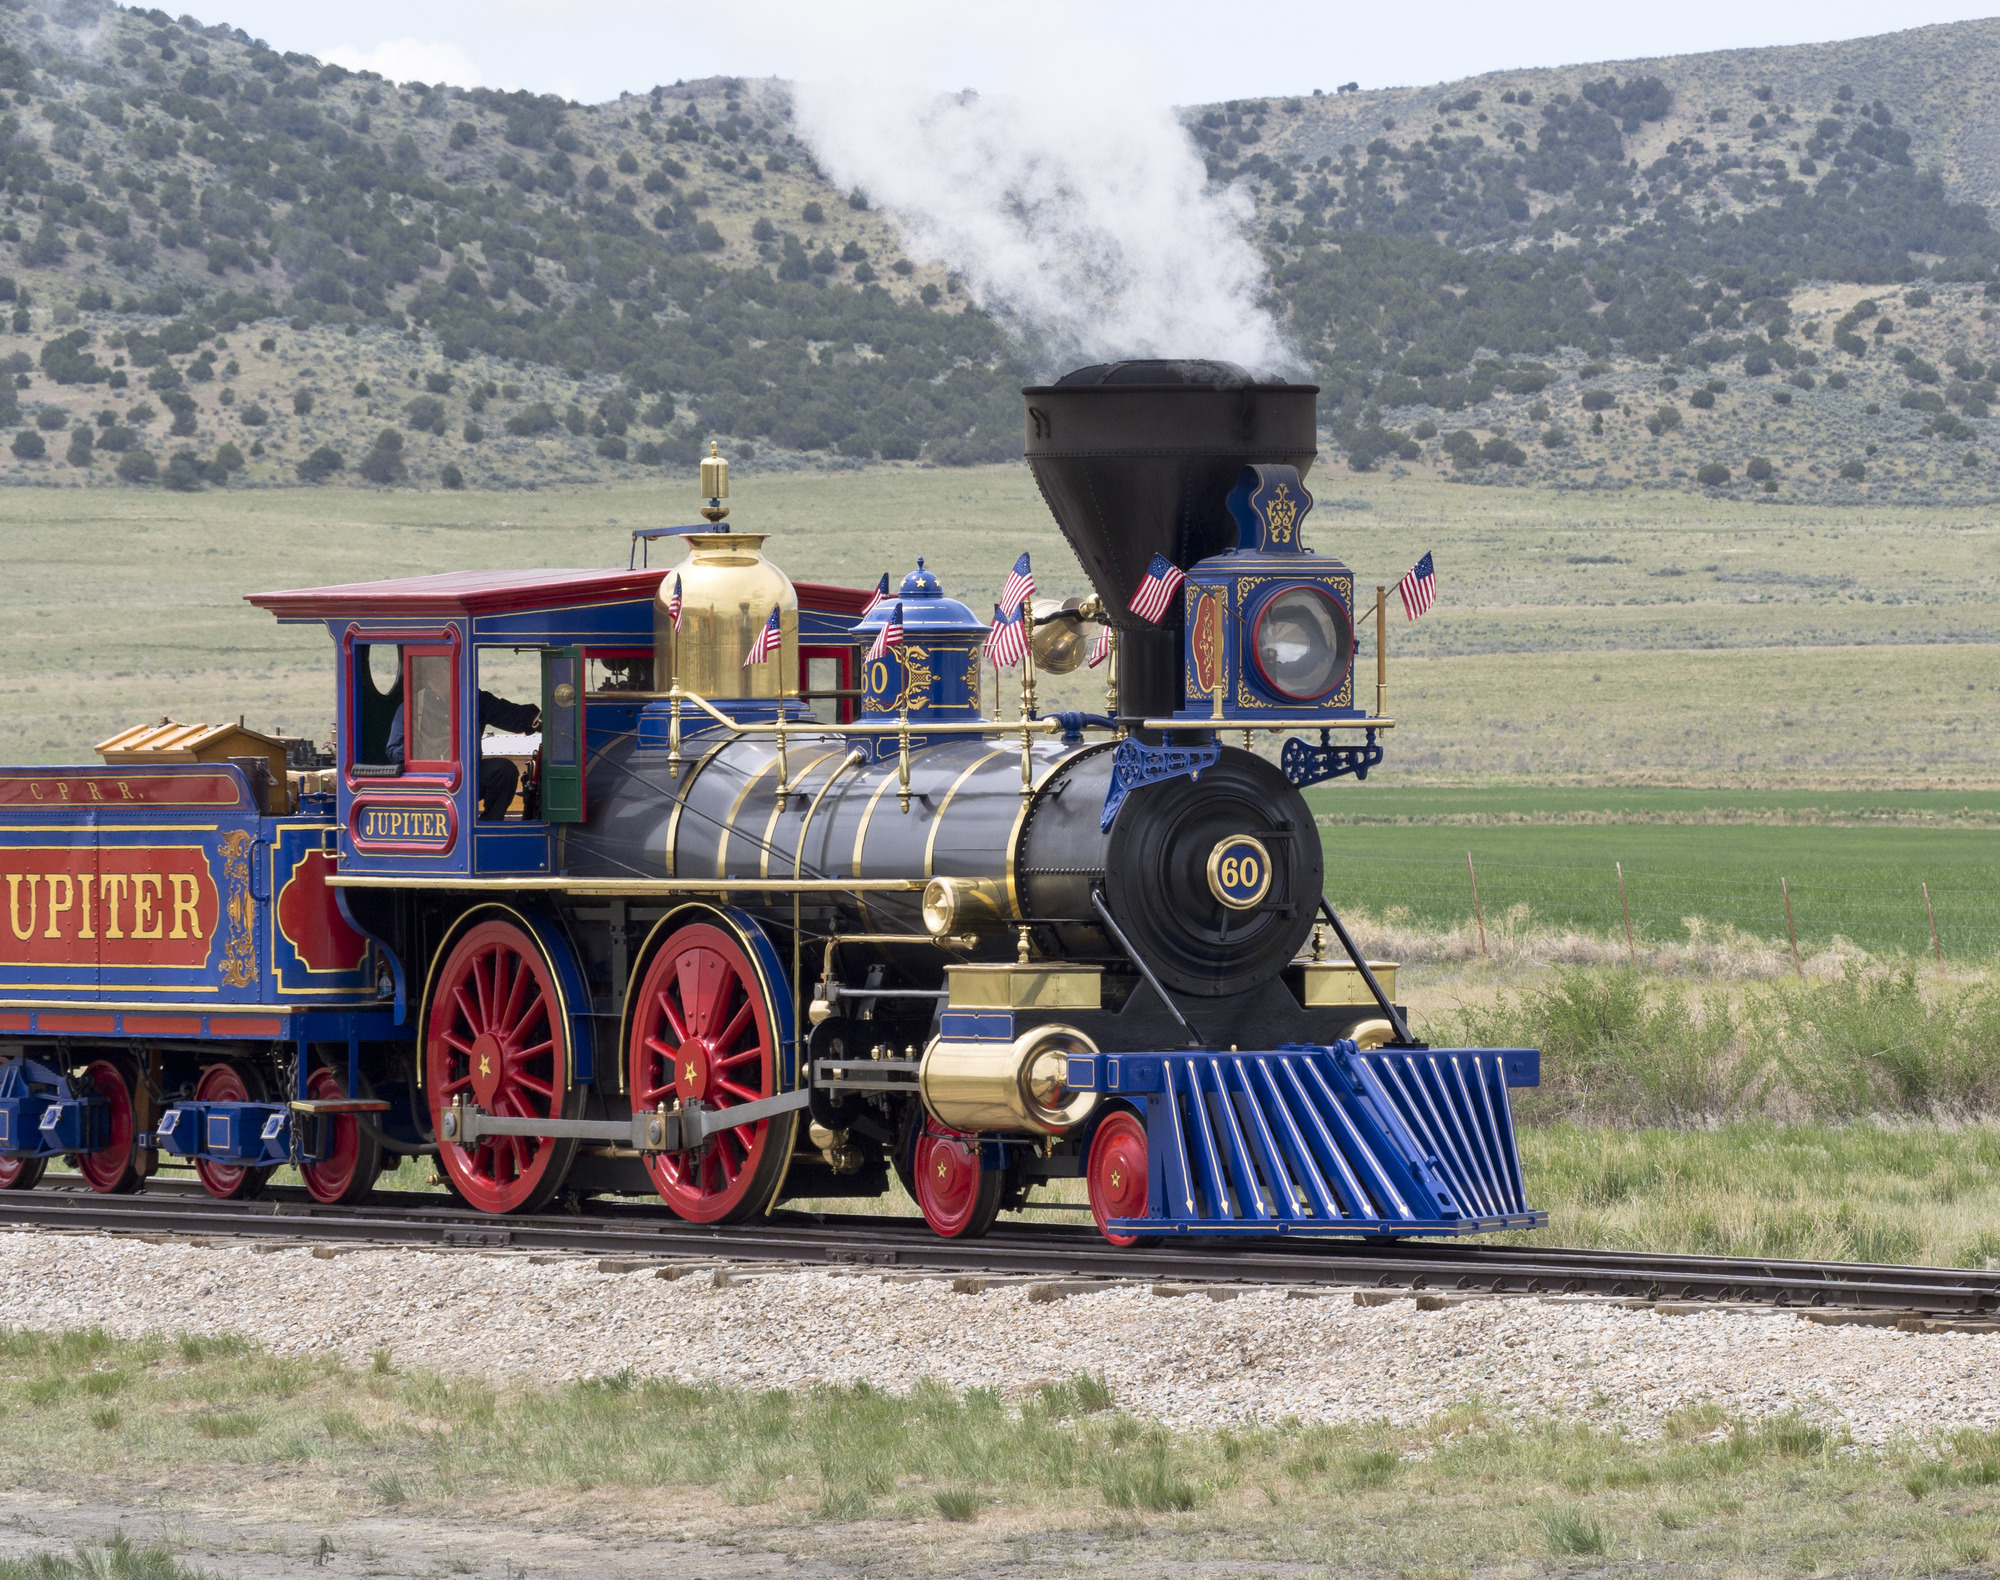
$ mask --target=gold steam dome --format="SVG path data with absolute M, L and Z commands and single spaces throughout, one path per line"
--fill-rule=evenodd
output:
M 728 464 L 711 444 L 711 456 L 701 461 L 702 516 L 718 530 L 687 533 L 688 556 L 664 576 L 655 600 L 656 685 L 677 681 L 680 687 L 709 699 L 776 699 L 797 694 L 798 600 L 791 580 L 760 551 L 767 534 L 733 532 L 720 527 L 728 512 Z M 744 663 L 774 607 L 780 612 L 780 648 L 762 663 Z M 678 579 L 682 617 L 677 632 L 669 608 Z

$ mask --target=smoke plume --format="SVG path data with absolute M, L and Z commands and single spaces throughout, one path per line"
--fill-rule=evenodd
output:
M 1051 369 L 1125 357 L 1208 356 L 1268 371 L 1297 364 L 1258 298 L 1266 283 L 1263 263 L 1244 233 L 1253 208 L 1245 193 L 1211 186 L 1194 144 L 1170 110 L 1097 48 L 1088 52 L 1091 69 L 1079 70 L 1079 52 L 1057 38 L 1038 51 L 1024 78 L 994 92 L 945 94 L 882 74 L 838 72 L 801 82 L 795 93 L 795 122 L 827 174 L 842 187 L 858 188 L 899 222 L 909 254 L 956 271 L 979 304 L 1018 331 L 1033 357 Z

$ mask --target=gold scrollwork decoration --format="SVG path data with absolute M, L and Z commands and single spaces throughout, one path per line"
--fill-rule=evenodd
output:
M 249 832 L 239 830 L 226 834 L 220 844 L 225 866 L 225 894 L 224 909 L 228 931 L 221 971 L 222 981 L 231 986 L 248 986 L 258 979 L 258 968 L 254 944 L 254 901 L 251 891 L 250 856 L 255 841 Z

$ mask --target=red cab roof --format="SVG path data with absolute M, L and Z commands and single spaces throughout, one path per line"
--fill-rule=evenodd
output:
M 612 570 L 546 569 L 509 571 L 461 571 L 398 579 L 249 594 L 245 600 L 283 620 L 318 620 L 361 616 L 426 618 L 472 616 L 625 601 L 654 595 L 665 573 L 662 569 Z M 866 590 L 823 584 L 795 583 L 801 606 L 831 614 L 861 614 L 872 595 Z

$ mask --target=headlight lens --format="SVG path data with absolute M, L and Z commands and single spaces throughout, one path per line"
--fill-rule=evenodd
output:
M 1348 670 L 1352 655 L 1352 626 L 1346 611 L 1325 591 L 1315 587 L 1301 586 L 1284 589 L 1269 599 L 1255 621 L 1254 651 L 1258 669 L 1267 684 L 1284 697 L 1302 701 L 1316 700 L 1337 689 Z

